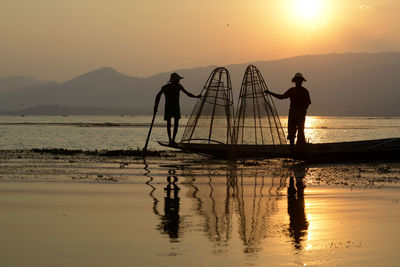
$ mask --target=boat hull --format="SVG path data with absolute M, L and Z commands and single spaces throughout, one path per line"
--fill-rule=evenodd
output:
M 307 144 L 306 149 L 302 152 L 291 154 L 289 145 L 237 145 L 215 144 L 203 144 L 185 143 L 181 144 L 182 151 L 207 155 L 224 158 L 247 158 L 251 157 L 272 158 L 297 158 L 312 161 L 344 161 L 367 160 L 400 160 L 400 138 L 390 138 L 388 139 L 369 140 L 363 141 L 345 142 L 331 143 Z

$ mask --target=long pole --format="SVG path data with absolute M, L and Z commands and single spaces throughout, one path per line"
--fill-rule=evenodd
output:
M 150 137 L 154 122 L 156 116 L 156 112 L 154 112 L 150 127 L 147 138 L 145 144 L 144 148 L 143 149 L 143 157 L 145 157 L 147 149 L 148 144 Z

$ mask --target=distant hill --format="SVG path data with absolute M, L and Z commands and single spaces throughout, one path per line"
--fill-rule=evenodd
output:
M 400 116 L 400 107 L 398 103 L 400 96 L 400 82 L 399 78 L 400 62 L 400 53 L 361 53 L 357 54 L 350 53 L 346 54 L 336 54 L 317 56 L 303 56 L 282 60 L 256 63 L 262 72 L 271 89 L 282 92 L 291 85 L 290 80 L 295 72 L 300 71 L 306 76 L 307 82 L 303 85 L 310 90 L 312 101 L 310 113 L 316 115 L 333 115 L 338 116 L 342 115 L 361 116 Z M 280 103 L 279 106 L 280 111 L 285 110 Z
M 235 98 L 239 93 L 242 77 L 248 64 L 255 64 L 260 70 L 271 91 L 282 93 L 292 86 L 291 79 L 294 74 L 300 70 L 308 80 L 304 86 L 309 89 L 312 100 L 309 114 L 338 116 L 342 115 L 363 116 L 400 116 L 400 110 L 398 102 L 400 98 L 400 82 L 398 76 L 400 68 L 400 53 L 385 52 L 387 53 L 354 53 L 302 56 L 278 60 L 254 62 L 226 66 L 232 76 L 233 91 Z M 163 84 L 168 81 L 170 72 L 162 73 L 145 78 L 132 77 L 121 73 L 111 68 L 103 68 L 84 74 L 64 83 L 47 83 L 0 92 L 0 110 L 13 111 L 35 107 L 39 105 L 50 106 L 54 105 L 76 107 L 107 108 L 113 110 L 128 110 L 137 114 L 151 114 L 155 96 Z M 195 94 L 199 94 L 210 73 L 216 66 L 208 66 L 199 68 L 176 70 L 180 75 L 185 77 L 182 82 L 186 89 Z M 190 114 L 196 100 L 189 98 L 182 94 L 181 99 L 183 113 Z M 289 106 L 289 101 L 275 100 L 278 110 L 282 114 L 286 114 Z M 162 114 L 162 104 L 160 110 Z
M 45 81 L 37 80 L 37 79 L 33 77 L 19 76 L 10 76 L 8 77 L 0 77 L 0 92 L 6 91 L 18 88 L 27 87 L 45 84 L 47 83 L 51 83 L 51 81 Z
M 125 109 L 117 109 L 97 107 L 77 107 L 54 105 L 39 105 L 37 106 L 16 111 L 6 111 L 0 112 L 0 115 L 60 115 L 134 115 L 136 111 Z
M 129 76 L 118 72 L 114 69 L 106 67 L 79 76 L 64 83 L 50 83 L 42 85 L 20 88 L 13 90 L 4 92 L 0 92 L 0 111 L 7 111 L 20 112 L 26 109 L 39 106 L 50 106 L 54 105 L 76 107 L 94 107 L 107 108 L 115 110 L 128 110 L 137 114 L 151 114 L 153 109 L 154 99 L 161 86 L 169 80 L 169 73 L 160 74 L 147 78 L 138 78 Z M 203 80 L 207 78 L 212 67 L 202 71 L 202 68 L 197 68 L 189 80 L 193 84 L 197 84 L 197 87 L 202 87 Z M 188 113 L 191 111 L 194 101 L 190 102 L 182 97 L 186 104 L 182 104 L 182 111 Z M 159 110 L 163 109 L 163 103 L 161 103 Z M 197 93 L 200 93 L 200 89 L 197 89 Z

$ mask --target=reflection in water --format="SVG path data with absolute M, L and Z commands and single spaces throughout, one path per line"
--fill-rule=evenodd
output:
M 290 177 L 288 190 L 287 195 L 288 202 L 289 226 L 289 235 L 292 239 L 293 244 L 296 249 L 300 250 L 304 249 L 302 243 L 307 232 L 309 223 L 308 223 L 305 211 L 304 192 L 305 186 L 303 180 L 306 174 L 306 169 L 301 165 L 294 167 L 294 175 L 296 179 L 296 187 L 293 176 Z
M 289 237 L 295 248 L 299 250 L 303 249 L 303 243 L 307 235 L 308 223 L 305 212 L 304 195 L 305 186 L 303 180 L 307 170 L 300 165 L 293 168 L 293 175 L 289 180 L 289 185 L 287 191 L 287 207 L 289 218 L 289 225 L 272 216 L 278 215 L 279 201 L 284 199 L 287 178 L 273 176 L 261 168 L 233 163 L 212 166 L 208 165 L 184 166 L 179 166 L 180 188 L 177 184 L 179 180 L 175 170 L 168 169 L 167 184 L 162 192 L 164 199 L 164 210 L 160 212 L 159 202 L 161 190 L 158 190 L 158 199 L 156 190 L 157 184 L 152 185 L 153 178 L 148 173 L 144 174 L 151 178 L 147 184 L 151 187 L 150 197 L 153 201 L 153 213 L 160 219 L 157 228 L 160 233 L 167 235 L 172 243 L 180 242 L 183 232 L 193 227 L 200 230 L 214 246 L 214 252 L 219 253 L 226 252 L 233 241 L 233 231 L 237 231 L 239 237 L 243 245 L 243 253 L 248 254 L 253 254 L 261 250 L 266 238 L 281 236 L 283 232 L 287 232 Z M 182 211 L 180 193 L 182 187 L 184 195 L 184 199 L 186 208 Z M 282 231 L 285 227 L 288 231 Z
M 145 183 L 152 188 L 149 194 L 149 195 L 153 200 L 153 211 L 156 215 L 160 216 L 160 215 L 157 208 L 159 200 L 154 196 L 154 193 L 156 189 L 151 183 L 154 179 L 150 174 L 151 172 L 148 167 L 150 167 L 149 166 L 146 160 L 143 157 L 143 161 L 145 173 L 143 174 L 144 176 L 149 178 L 149 180 Z
M 164 198 L 164 214 L 161 218 L 161 222 L 159 226 L 159 230 L 163 233 L 168 234 L 168 235 L 172 242 L 178 242 L 179 235 L 180 229 L 180 217 L 179 213 L 180 203 L 179 192 L 180 188 L 175 184 L 178 180 L 174 170 L 169 171 L 170 176 L 166 177 L 168 182 L 166 189 L 165 187 L 166 195 Z
M 273 235 L 275 230 L 270 223 L 270 217 L 278 211 L 278 201 L 281 197 L 280 191 L 285 187 L 285 179 L 265 177 L 265 173 L 256 169 L 242 170 L 238 178 L 235 167 L 230 167 L 231 175 L 229 178 L 233 180 L 234 187 L 232 187 L 232 196 L 235 202 L 239 220 L 239 233 L 243 243 L 245 253 L 253 253 L 260 250 L 263 240 L 269 236 Z
M 261 249 L 262 241 L 267 237 L 273 234 L 275 230 L 270 224 L 270 217 L 278 211 L 278 205 L 277 201 L 283 196 L 279 193 L 286 187 L 286 179 L 266 177 L 264 172 L 255 168 L 244 168 L 238 169 L 237 164 L 229 164 L 225 169 L 225 176 L 216 174 L 214 170 L 209 170 L 207 183 L 201 182 L 188 172 L 184 173 L 185 185 L 188 189 L 186 196 L 196 201 L 195 209 L 198 215 L 204 219 L 204 231 L 210 241 L 217 246 L 219 251 L 223 248 L 229 245 L 232 235 L 233 227 L 232 223 L 235 216 L 237 218 L 239 235 L 243 244 L 245 253 L 254 253 Z
M 155 195 L 156 187 L 151 184 L 154 179 L 150 174 L 149 166 L 145 159 L 143 162 L 145 171 L 144 175 L 150 179 L 145 183 L 152 188 L 149 194 L 153 201 L 153 213 L 160 218 L 161 222 L 157 228 L 163 233 L 168 235 L 172 242 L 178 242 L 179 235 L 180 231 L 180 218 L 179 214 L 180 200 L 179 196 L 178 196 L 180 188 L 175 183 L 179 180 L 175 174 L 175 170 L 169 170 L 168 173 L 167 180 L 168 184 L 165 188 L 166 195 L 164 198 L 164 216 L 158 210 L 158 205 L 159 201 Z
M 217 246 L 221 248 L 227 247 L 231 238 L 232 226 L 232 206 L 228 197 L 227 199 L 227 186 L 219 179 L 218 175 L 213 174 L 212 170 L 208 170 L 208 177 L 203 177 L 197 181 L 198 177 L 187 170 L 184 174 L 185 181 L 184 185 L 187 189 L 186 197 L 190 199 L 194 200 L 194 212 L 202 218 L 202 230 L 210 241 Z
M 153 213 L 159 217 L 160 222 L 157 228 L 162 234 L 167 234 L 171 242 L 179 242 L 180 233 L 181 233 L 180 227 L 181 219 L 179 214 L 180 210 L 180 204 L 179 191 L 180 189 L 176 183 L 178 181 L 178 177 L 175 174 L 175 170 L 169 170 L 168 173 L 167 180 L 168 184 L 164 189 L 165 193 L 164 202 L 164 212 L 163 216 L 159 211 L 158 206 L 159 201 L 155 195 L 156 188 L 149 182 L 153 181 L 153 177 L 150 176 L 150 171 L 144 174 L 151 179 L 146 183 L 152 188 L 149 194 L 153 201 Z

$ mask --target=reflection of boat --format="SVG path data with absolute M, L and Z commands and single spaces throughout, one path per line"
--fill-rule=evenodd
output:
M 307 152 L 299 155 L 300 158 L 312 161 L 331 161 L 354 160 L 361 160 L 400 159 L 400 138 L 385 139 L 361 141 L 311 144 L 307 144 Z M 184 151 L 189 152 L 220 157 L 234 156 L 235 157 L 261 157 L 265 158 L 290 157 L 290 150 L 289 145 L 284 145 L 280 146 L 274 145 L 237 145 L 215 144 L 182 144 L 180 148 Z

